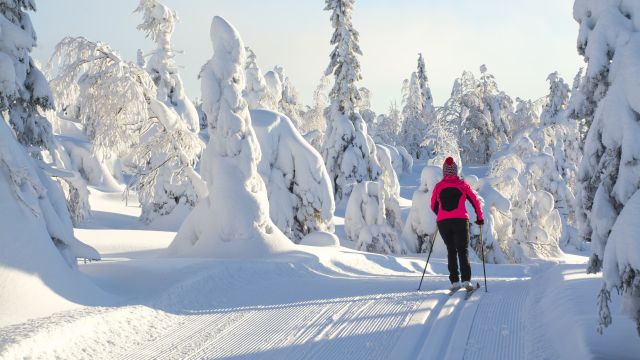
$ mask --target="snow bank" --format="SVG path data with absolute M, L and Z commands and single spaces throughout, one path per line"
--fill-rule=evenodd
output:
M 181 227 L 168 251 L 171 256 L 222 257 L 257 257 L 290 249 L 294 246 L 269 218 L 269 205 L 266 187 L 257 170 L 261 155 L 258 141 L 252 127 L 248 108 L 241 94 L 245 86 L 243 65 L 245 58 L 244 45 L 237 30 L 224 19 L 216 16 L 212 21 L 210 34 L 215 54 L 204 66 L 200 75 L 203 95 L 203 109 L 207 116 L 210 139 L 202 157 L 201 172 L 208 189 L 208 196 L 200 201 Z
M 308 234 L 300 240 L 300 245 L 315 246 L 325 247 L 326 246 L 340 246 L 339 238 L 335 234 L 321 231 L 317 231 Z

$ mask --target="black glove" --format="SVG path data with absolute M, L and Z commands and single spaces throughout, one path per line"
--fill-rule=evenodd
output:
M 480 225 L 484 225 L 484 220 L 480 219 L 478 220 L 477 221 L 476 219 L 475 224 Z

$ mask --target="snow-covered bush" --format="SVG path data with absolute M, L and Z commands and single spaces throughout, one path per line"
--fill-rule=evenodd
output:
M 484 251 L 485 261 L 489 263 L 509 263 L 509 253 L 513 253 L 510 248 L 512 232 L 510 210 L 511 212 L 511 204 L 509 200 L 496 190 L 493 184 L 505 181 L 513 181 L 513 179 L 497 178 L 484 178 L 480 179 L 472 175 L 465 178 L 471 187 L 477 194 L 482 207 L 485 223 L 483 227 L 483 240 L 481 244 L 478 235 L 474 233 L 471 237 L 471 246 L 480 258 L 482 250 L 481 247 L 484 243 Z M 467 210 L 470 214 L 474 211 L 471 206 L 467 202 Z
M 511 223 L 512 233 L 506 245 L 500 240 L 502 248 L 506 255 L 509 262 L 522 262 L 529 259 L 542 258 L 551 258 L 561 256 L 560 243 L 561 237 L 565 235 L 560 215 L 555 206 L 554 196 L 546 189 L 564 184 L 556 168 L 553 156 L 546 152 L 537 150 L 531 138 L 525 134 L 519 134 L 508 147 L 493 157 L 490 166 L 490 178 L 494 178 L 492 186 L 511 203 Z
M 413 195 L 412 200 L 412 206 L 402 232 L 402 236 L 410 252 L 429 252 L 430 242 L 436 229 L 436 214 L 432 211 L 430 207 L 432 192 L 436 185 L 442 178 L 442 169 L 437 166 L 425 166 L 421 172 L 420 185 Z
M 413 158 L 403 146 L 398 145 L 396 148 L 398 152 L 402 158 L 402 173 L 409 174 L 412 172 L 413 168 Z
M 245 84 L 244 72 L 245 54 L 243 42 L 237 30 L 224 19 L 217 16 L 212 21 L 210 34 L 214 51 L 213 57 L 204 65 L 200 74 L 203 100 L 203 109 L 207 115 L 210 140 L 202 156 L 201 171 L 208 190 L 208 195 L 200 199 L 179 230 L 168 250 L 170 254 L 177 256 L 231 257 L 250 256 L 257 257 L 292 248 L 292 243 L 270 220 L 268 196 L 265 185 L 257 170 L 261 155 L 260 147 L 251 123 L 249 111 L 242 94 Z
M 333 232 L 333 214 L 335 206 L 330 180 L 320 154 L 307 143 L 298 132 L 290 120 L 283 115 L 267 110 L 252 110 L 251 115 L 251 122 L 260 145 L 262 156 L 258 166 L 258 170 L 266 185 L 268 194 L 271 219 L 286 236 L 296 243 L 310 233 L 317 231 Z
M 256 61 L 257 57 L 253 50 L 247 47 L 247 58 L 245 63 L 246 85 L 243 91 L 243 96 L 247 102 L 249 109 L 254 109 L 265 108 L 268 106 L 267 97 L 267 85 L 264 77 Z
M 345 215 L 345 229 L 348 239 L 357 242 L 357 248 L 364 251 L 388 254 L 403 254 L 407 252 L 407 248 L 399 235 L 402 230 L 402 223 L 399 203 L 400 193 L 400 184 L 392 162 L 392 153 L 387 146 L 377 145 L 376 157 L 382 171 L 377 182 L 364 182 L 357 185 L 349 199 Z
M 611 290 L 615 288 L 623 295 L 626 313 L 634 320 L 640 335 L 640 312 L 637 307 L 640 302 L 640 277 L 635 276 L 640 270 L 640 253 L 637 234 L 640 227 L 637 194 L 640 187 L 640 145 L 639 141 L 640 85 L 640 4 L 632 0 L 606 1 L 576 0 L 574 7 L 574 18 L 580 25 L 578 40 L 578 50 L 589 64 L 579 90 L 583 96 L 582 106 L 575 109 L 577 118 L 584 118 L 589 127 L 578 175 L 578 221 L 583 238 L 592 242 L 593 253 L 588 266 L 588 272 L 603 271 L 604 284 L 599 296 L 600 312 L 600 330 L 611 323 L 608 306 Z
M 397 176 L 398 175 L 403 173 L 403 168 L 404 162 L 402 157 L 396 147 L 391 145 L 383 144 L 376 144 L 376 149 L 377 149 L 376 153 L 378 162 L 382 161 L 380 155 L 377 154 L 381 151 L 388 152 L 388 156 L 390 157 L 392 166 Z M 381 166 L 382 169 L 382 163 Z
M 356 248 L 363 251 L 385 254 L 407 254 L 407 249 L 403 243 L 398 231 L 390 221 L 392 218 L 387 216 L 388 210 L 386 192 L 383 190 L 385 184 L 380 181 L 364 181 L 356 185 L 351 193 L 347 204 L 344 227 L 348 239 L 356 242 Z
M 325 10 L 331 11 L 331 20 L 334 32 L 330 43 L 335 46 L 330 56 L 330 63 L 326 70 L 325 75 L 334 74 L 335 78 L 334 85 L 330 93 L 330 104 L 325 113 L 328 124 L 322 151 L 322 155 L 333 183 L 336 202 L 346 201 L 353 187 L 362 181 L 378 179 L 379 167 L 376 160 L 374 142 L 367 132 L 367 126 L 356 108 L 360 98 L 356 82 L 361 79 L 359 62 L 357 56 L 362 54 L 358 44 L 359 33 L 352 27 L 352 16 L 354 0 L 326 0 Z

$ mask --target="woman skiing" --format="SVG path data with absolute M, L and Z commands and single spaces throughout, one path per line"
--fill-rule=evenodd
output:
M 469 217 L 465 205 L 466 200 L 470 201 L 475 211 L 478 225 L 483 225 L 484 223 L 481 205 L 475 193 L 465 181 L 458 177 L 458 168 L 453 158 L 448 156 L 443 165 L 443 179 L 434 188 L 431 200 L 431 209 L 437 216 L 437 226 L 447 248 L 449 277 L 452 285 L 451 290 L 456 291 L 463 285 L 468 292 L 474 289 L 471 283 L 471 269 L 468 257 L 469 235 Z M 460 273 L 458 269 L 458 260 L 460 264 Z M 463 282 L 461 286 L 460 279 Z

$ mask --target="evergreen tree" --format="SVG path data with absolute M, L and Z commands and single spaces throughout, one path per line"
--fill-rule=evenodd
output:
M 547 98 L 547 102 L 543 109 L 540 119 L 542 125 L 549 125 L 558 123 L 560 117 L 559 114 L 564 111 L 567 105 L 569 97 L 569 87 L 559 75 L 555 72 L 549 75 L 547 79 L 550 84 L 550 92 Z
M 156 86 L 157 98 L 171 108 L 175 109 L 181 118 L 193 132 L 199 132 L 199 121 L 196 109 L 184 92 L 184 86 L 178 71 L 178 67 L 174 60 L 175 52 L 172 47 L 171 40 L 175 27 L 179 20 L 177 13 L 156 0 L 140 0 L 139 4 L 135 11 L 143 13 L 143 22 L 136 28 L 142 31 L 155 42 L 157 47 L 151 54 L 150 58 L 146 61 L 145 66 Z
M 250 109 L 267 108 L 267 103 L 266 99 L 267 95 L 267 86 L 263 75 L 256 61 L 257 57 L 253 50 L 248 47 L 246 48 L 247 56 L 245 65 L 246 81 L 246 85 L 243 91 L 243 95 Z
M 640 135 L 640 123 L 638 119 L 640 83 L 637 70 L 640 65 L 640 31 L 637 12 L 630 11 L 631 3 L 622 5 L 617 2 L 608 2 L 576 0 L 574 7 L 574 16 L 580 27 L 578 42 L 578 52 L 584 56 L 588 64 L 580 90 L 584 99 L 572 115 L 584 119 L 589 126 L 578 176 L 578 196 L 579 206 L 578 217 L 582 237 L 592 242 L 593 253 L 588 264 L 588 272 L 603 272 L 603 286 L 599 295 L 600 331 L 612 322 L 609 307 L 612 290 L 616 289 L 624 298 L 623 310 L 635 323 L 640 335 L 640 254 L 637 234 L 640 229 L 638 219 L 640 215 L 640 150 L 638 139 Z
M 352 14 L 355 0 L 326 0 L 325 10 L 331 11 L 331 20 L 334 31 L 330 44 L 335 46 L 330 56 L 330 63 L 325 73 L 329 75 L 333 73 L 335 78 L 334 85 L 329 95 L 330 99 L 330 105 L 327 110 L 326 115 L 328 126 L 323 147 L 322 154 L 332 181 L 337 203 L 347 199 L 354 185 L 360 182 L 377 178 L 380 173 L 375 154 L 376 149 L 372 139 L 368 136 L 366 124 L 359 113 L 357 107 L 360 100 L 360 96 L 356 83 L 361 79 L 360 66 L 357 56 L 362 54 L 358 42 L 359 33 L 352 27 Z
M 130 155 L 135 163 L 132 171 L 135 175 L 131 186 L 138 190 L 139 199 L 142 206 L 142 220 L 149 223 L 158 216 L 170 214 L 179 204 L 194 206 L 197 200 L 197 192 L 194 187 L 203 185 L 193 183 L 191 179 L 196 175 L 193 170 L 202 146 L 196 135 L 200 131 L 199 117 L 195 107 L 185 94 L 183 84 L 174 59 L 175 55 L 171 42 L 171 37 L 179 18 L 173 10 L 155 0 L 141 0 L 135 11 L 143 13 L 143 22 L 137 27 L 156 43 L 157 47 L 145 63 L 145 68 L 151 77 L 156 87 L 156 97 L 164 106 L 150 102 L 152 110 L 150 115 L 158 119 L 155 130 L 147 141 L 142 141 Z
M 245 87 L 244 69 L 245 59 L 245 47 L 238 31 L 223 18 L 216 16 L 212 21 L 210 33 L 214 51 L 213 57 L 203 66 L 200 76 L 203 99 L 203 109 L 207 115 L 210 140 L 202 156 L 202 175 L 206 182 L 208 194 L 202 198 L 186 219 L 169 248 L 169 252 L 177 256 L 205 256 L 220 257 L 259 256 L 284 250 L 290 250 L 292 244 L 270 219 L 267 189 L 257 169 L 261 156 L 261 151 L 242 92 Z
M 428 81 L 424 59 L 421 53 L 419 53 L 417 72 L 419 87 L 424 100 L 423 103 L 423 107 L 426 120 L 428 121 L 433 119 L 433 115 L 435 110 L 433 104 L 433 100 L 431 91 L 428 84 Z
M 68 173 L 56 169 L 56 163 L 45 163 L 45 154 L 55 160 L 58 145 L 53 137 L 51 125 L 43 113 L 54 108 L 51 91 L 48 82 L 29 54 L 35 45 L 36 36 L 27 11 L 35 11 L 35 1 L 7 0 L 0 3 L 0 64 L 2 81 L 0 81 L 0 157 L 0 201 L 3 205 L 3 216 L 8 216 L 6 233 L 15 235 L 2 236 L 0 240 L 0 263 L 17 265 L 32 264 L 34 259 L 47 258 L 47 264 L 38 264 L 32 269 L 23 269 L 30 272 L 56 268 L 59 261 L 52 259 L 49 249 L 57 249 L 70 267 L 76 268 L 76 258 L 99 259 L 99 254 L 92 248 L 78 241 L 74 236 L 71 216 L 61 188 L 50 176 L 66 178 Z M 24 236 L 24 231 L 35 236 Z M 49 238 L 38 237 L 45 233 Z M 69 186 L 77 185 L 70 181 Z M 30 254 L 26 260 L 24 254 Z M 27 231 L 24 226 L 31 227 Z M 7 123 L 13 128 L 12 132 Z
M 302 123 L 303 107 L 299 99 L 299 95 L 296 89 L 293 85 L 290 79 L 286 74 L 284 68 L 280 66 L 276 66 L 274 70 L 280 81 L 282 88 L 282 92 L 278 102 L 278 111 L 284 114 L 291 119 L 295 126 L 299 129 Z
M 427 124 L 425 120 L 425 98 L 422 91 L 418 74 L 414 71 L 411 76 L 410 80 L 405 80 L 403 84 L 403 107 L 402 111 L 403 121 L 400 133 L 400 142 L 414 158 L 422 158 L 422 150 L 421 145 L 425 137 L 427 129 Z

